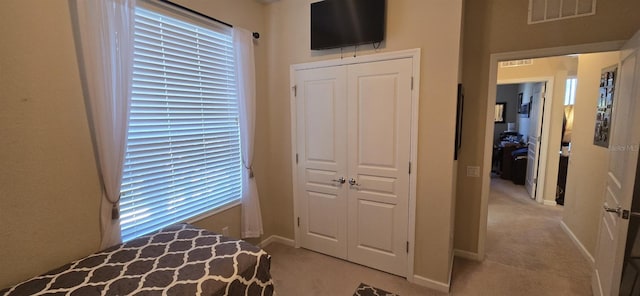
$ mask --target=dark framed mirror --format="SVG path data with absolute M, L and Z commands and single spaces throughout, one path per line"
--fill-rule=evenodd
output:
M 496 103 L 495 108 L 495 123 L 505 123 L 506 121 L 506 103 Z

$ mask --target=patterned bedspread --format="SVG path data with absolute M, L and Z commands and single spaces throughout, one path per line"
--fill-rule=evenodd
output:
M 273 295 L 273 285 L 270 273 L 270 257 L 265 251 L 244 241 L 231 239 L 187 224 L 177 224 L 165 228 L 155 233 L 106 249 L 0 292 L 0 295 L 68 295 L 79 296 L 104 295 Z

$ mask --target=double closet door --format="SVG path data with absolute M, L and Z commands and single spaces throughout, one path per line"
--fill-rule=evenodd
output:
M 296 196 L 298 208 L 299 243 L 301 247 L 402 276 L 407 276 L 408 234 L 408 224 L 411 124 L 412 58 L 400 59 L 296 71 L 296 143 L 298 156 Z

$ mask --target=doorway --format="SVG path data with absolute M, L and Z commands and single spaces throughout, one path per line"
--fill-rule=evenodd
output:
M 546 144 L 542 140 L 541 147 L 546 145 L 547 149 L 541 148 L 541 159 L 547 158 L 546 162 L 541 161 L 539 172 L 546 176 L 538 175 L 538 182 L 543 188 L 538 187 L 536 197 L 541 199 L 543 204 L 554 205 L 557 188 L 557 180 L 560 158 L 562 131 L 564 96 L 564 83 L 571 73 L 565 69 L 562 73 L 552 75 L 556 84 L 561 86 L 552 87 L 548 86 L 549 93 L 556 96 L 556 100 L 545 100 L 545 110 L 550 110 L 549 117 L 545 116 L 542 124 L 543 128 L 542 135 L 548 128 L 549 138 Z M 494 142 L 493 141 L 494 110 L 496 94 L 496 87 L 498 82 L 510 78 L 498 79 L 498 74 L 501 61 L 505 61 L 540 58 L 545 57 L 564 57 L 570 54 L 581 53 L 606 52 L 620 49 L 620 43 L 603 43 L 559 48 L 496 54 L 491 55 L 490 68 L 490 79 L 487 109 L 487 118 L 485 140 L 485 151 L 483 163 L 486 168 L 491 167 Z M 482 181 L 481 217 L 480 222 L 478 253 L 478 258 L 484 258 L 486 250 L 486 237 L 488 213 L 488 200 L 490 189 L 490 178 L 488 173 Z M 593 261 L 590 251 L 587 247 L 582 246 L 580 250 L 586 257 L 590 257 L 589 261 Z M 579 244 L 581 240 L 574 236 L 570 235 L 573 241 Z M 530 75 L 530 77 L 539 76 L 548 76 L 539 73 Z M 552 102 L 561 107 L 551 109 Z M 556 90 L 551 93 L 551 89 L 563 89 L 560 91 Z M 551 162 L 549 158 L 556 158 Z M 564 223 L 562 228 L 566 230 Z
M 548 132 L 543 133 L 543 126 L 545 110 L 545 102 L 551 100 L 551 94 L 547 94 L 547 88 L 553 89 L 553 76 L 544 78 L 529 78 L 503 79 L 499 81 L 497 87 L 496 106 L 504 105 L 505 121 L 501 122 L 495 121 L 493 140 L 494 146 L 492 158 L 492 176 L 511 181 L 516 185 L 525 187 L 530 197 L 543 204 L 542 194 L 543 184 L 537 185 L 540 163 L 546 163 L 546 159 L 541 159 L 541 152 L 547 148 L 542 149 L 541 143 L 547 144 Z M 545 176 L 543 171 L 540 175 Z

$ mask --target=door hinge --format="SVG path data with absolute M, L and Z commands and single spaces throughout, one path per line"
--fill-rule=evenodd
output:
M 297 225 L 299 228 L 300 224 L 300 217 L 297 217 Z
M 297 97 L 297 85 L 294 85 L 292 88 L 294 92 L 294 97 Z
M 406 245 L 406 252 L 409 253 L 409 243 L 407 240 Z
M 412 75 L 411 80 L 411 90 L 415 89 L 414 88 L 414 78 Z
M 296 153 L 296 164 L 298 164 L 299 160 L 298 153 Z
M 412 165 L 411 162 L 409 162 L 408 173 L 411 174 L 411 169 Z

